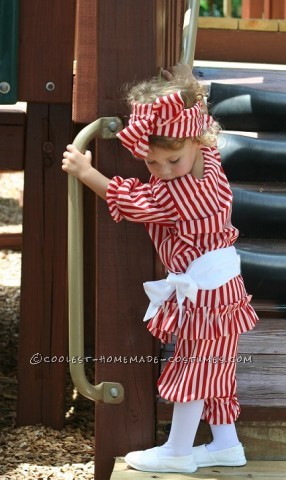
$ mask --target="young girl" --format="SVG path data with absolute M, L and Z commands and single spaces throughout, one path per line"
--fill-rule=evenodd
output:
M 238 439 L 234 422 L 241 412 L 236 395 L 236 361 L 238 334 L 254 328 L 257 318 L 250 304 L 240 272 L 239 258 L 233 246 L 239 232 L 231 223 L 232 193 L 221 165 L 220 156 L 215 144 L 218 126 L 209 114 L 203 100 L 203 91 L 186 66 L 177 66 L 171 73 L 165 72 L 165 79 L 142 82 L 131 89 L 128 98 L 132 108 L 128 126 L 117 135 L 124 146 L 129 149 L 133 156 L 144 161 L 151 175 L 149 183 L 143 184 L 136 178 L 124 179 L 118 176 L 110 180 L 91 166 L 91 153 L 82 154 L 71 144 L 63 156 L 63 170 L 75 176 L 107 202 L 113 219 L 117 222 L 123 219 L 144 223 L 159 255 L 168 272 L 166 280 L 145 283 L 144 288 L 151 301 L 144 319 L 149 320 L 148 329 L 164 343 L 176 337 L 175 355 L 167 364 L 158 381 L 160 396 L 174 403 L 172 425 L 168 441 L 162 446 L 126 454 L 125 460 L 133 468 L 144 471 L 192 473 L 199 467 L 219 465 L 240 466 L 246 463 L 243 447 Z M 210 444 L 192 447 L 201 417 L 210 424 L 213 440 Z

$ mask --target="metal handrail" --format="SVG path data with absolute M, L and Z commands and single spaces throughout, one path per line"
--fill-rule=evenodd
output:
M 69 174 L 68 179 L 68 284 L 69 294 L 68 298 L 69 312 L 69 360 L 70 372 L 74 385 L 81 394 L 87 398 L 94 401 L 101 401 L 107 403 L 121 403 L 124 398 L 124 390 L 121 384 L 114 382 L 103 382 L 98 385 L 92 385 L 86 377 L 84 365 L 90 357 L 85 357 L 84 350 L 84 316 L 83 293 L 83 190 L 81 182 L 76 178 Z M 72 143 L 83 153 L 90 141 L 97 137 L 109 139 L 114 138 L 117 132 L 122 129 L 122 121 L 117 117 L 105 117 L 99 119 L 82 129 Z
M 190 67 L 193 67 L 195 49 L 197 32 L 198 21 L 200 4 L 200 0 L 187 0 L 187 9 L 185 13 L 184 20 L 182 39 L 182 48 L 180 58 L 180 62 L 186 64 L 190 65 Z
M 98 385 L 92 385 L 86 377 L 84 365 L 86 358 L 84 354 L 84 317 L 83 294 L 83 216 L 82 183 L 76 178 L 69 174 L 68 181 L 68 280 L 69 296 L 68 300 L 69 308 L 69 341 L 70 373 L 75 386 L 82 395 L 94 401 L 102 401 L 106 403 L 122 403 L 124 396 L 124 390 L 121 384 L 114 382 L 103 382 Z M 105 138 L 115 138 L 116 133 L 123 128 L 122 121 L 117 117 L 104 117 L 90 124 L 80 131 L 73 143 L 83 154 L 89 142 L 96 137 Z M 182 42 L 181 62 L 193 66 L 199 9 L 200 4 L 199 0 L 187 0 L 187 9 L 184 22 Z

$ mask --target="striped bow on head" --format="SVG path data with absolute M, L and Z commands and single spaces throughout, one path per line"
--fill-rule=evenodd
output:
M 211 116 L 202 112 L 202 102 L 198 101 L 192 108 L 186 109 L 180 91 L 157 98 L 154 103 L 144 104 L 137 102 L 133 102 L 132 107 L 132 111 L 129 121 L 128 126 L 118 133 L 117 136 L 125 147 L 130 150 L 133 155 L 140 158 L 144 158 L 148 155 L 149 147 L 149 136 L 152 135 L 179 138 L 193 138 L 201 135 L 213 121 Z

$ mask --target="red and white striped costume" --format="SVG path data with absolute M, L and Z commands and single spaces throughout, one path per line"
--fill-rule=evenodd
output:
M 177 338 L 174 357 L 166 365 L 158 381 L 158 388 L 162 397 L 174 402 L 186 402 L 199 399 L 205 399 L 204 419 L 213 424 L 232 423 L 238 417 L 240 409 L 236 396 L 236 379 L 235 375 L 238 335 L 253 328 L 257 320 L 256 314 L 249 304 L 251 297 L 246 294 L 242 277 L 239 275 L 217 289 L 211 290 L 199 290 L 196 304 L 185 298 L 181 328 L 178 327 L 179 312 L 175 293 L 161 306 L 148 325 L 150 332 L 164 342 L 170 342 L 174 334 Z M 137 178 L 125 179 L 117 176 L 111 180 L 107 193 L 107 201 L 113 219 L 118 222 L 124 218 L 130 221 L 144 223 L 163 263 L 169 272 L 183 273 L 193 260 L 209 251 L 224 248 L 233 245 L 238 236 L 238 231 L 231 223 L 232 195 L 228 181 L 222 168 L 219 153 L 216 148 L 202 147 L 204 162 L 204 174 L 202 179 L 194 178 L 191 174 L 165 182 L 151 176 L 149 184 L 142 184 Z

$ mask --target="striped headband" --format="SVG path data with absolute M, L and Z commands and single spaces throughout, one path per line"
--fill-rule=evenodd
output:
M 148 154 L 149 148 L 149 136 L 152 135 L 179 138 L 198 137 L 210 126 L 213 121 L 211 116 L 202 112 L 202 102 L 198 101 L 192 108 L 184 109 L 184 103 L 180 91 L 157 98 L 154 103 L 144 104 L 137 102 L 132 102 L 132 112 L 127 127 L 120 131 L 117 136 L 121 141 L 124 147 L 130 150 L 133 155 L 144 159 Z

